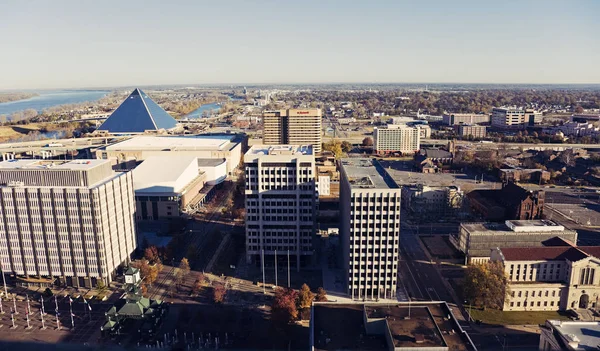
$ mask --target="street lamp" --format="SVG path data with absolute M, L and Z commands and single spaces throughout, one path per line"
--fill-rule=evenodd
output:
M 472 305 L 469 301 L 469 311 L 468 314 L 469 318 L 469 322 L 473 321 L 473 320 L 471 316 L 471 309 Z M 468 303 L 468 301 L 465 300 L 464 303 Z

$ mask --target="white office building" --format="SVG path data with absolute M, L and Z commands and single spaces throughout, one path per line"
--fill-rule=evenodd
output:
M 24 285 L 51 285 L 57 278 L 62 285 L 93 287 L 101 280 L 107 285 L 113 280 L 118 266 L 129 261 L 130 256 L 136 248 L 136 235 L 134 223 L 135 206 L 132 173 L 113 172 L 109 160 L 80 160 L 67 162 L 39 160 L 12 160 L 0 162 L 0 247 L 0 256 L 3 270 L 17 275 L 18 283 Z
M 492 109 L 491 123 L 492 127 L 503 129 L 524 129 L 529 126 L 533 126 L 542 122 L 542 113 L 534 110 L 514 107 L 497 107 Z
M 388 125 L 383 128 L 374 128 L 374 149 L 376 153 L 383 154 L 393 153 L 412 154 L 416 152 L 420 149 L 421 130 L 418 126 L 396 125 Z
M 315 177 L 315 159 L 312 146 L 280 145 L 254 145 L 244 156 L 246 176 L 246 238 L 247 260 L 251 262 L 260 262 L 263 252 L 267 261 L 273 261 L 276 254 L 281 257 L 280 264 L 286 264 L 288 251 L 292 261 L 291 265 L 298 268 L 308 263 L 313 254 L 312 241 L 315 230 L 315 216 L 317 195 Z
M 396 289 L 398 269 L 398 259 L 400 232 L 400 219 L 401 189 L 389 176 L 376 160 L 367 158 L 348 158 L 340 160 L 340 211 L 341 217 L 340 231 L 348 294 L 352 299 L 361 299 L 376 300 L 380 298 L 394 299 L 396 295 Z

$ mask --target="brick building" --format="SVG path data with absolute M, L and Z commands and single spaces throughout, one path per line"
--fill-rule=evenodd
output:
M 486 220 L 492 221 L 511 220 L 519 220 L 542 219 L 545 196 L 544 190 L 533 191 L 529 191 L 511 182 L 507 182 L 501 189 L 479 190 L 475 190 L 466 195 L 472 211 L 480 215 Z

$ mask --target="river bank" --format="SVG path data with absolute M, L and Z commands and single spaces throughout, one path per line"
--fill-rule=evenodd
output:
M 0 104 L 3 103 L 15 102 L 32 98 L 40 95 L 37 93 L 0 93 Z
M 46 109 L 62 105 L 74 104 L 79 103 L 96 101 L 107 95 L 109 91 L 102 90 L 92 91 L 83 91 L 61 90 L 59 91 L 52 91 L 36 93 L 37 95 L 24 99 L 0 103 L 0 115 L 8 116 L 27 110 L 34 110 L 39 113 Z

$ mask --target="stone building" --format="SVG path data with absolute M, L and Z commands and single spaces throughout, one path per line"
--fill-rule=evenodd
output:
M 562 242 L 556 242 L 555 246 L 531 247 L 495 248 L 491 253 L 491 260 L 502 262 L 504 269 L 509 281 L 510 294 L 505 300 L 503 309 L 509 311 L 541 310 L 598 309 L 600 294 L 600 246 L 576 246 L 571 242 L 563 240 Z
M 471 191 L 467 196 L 471 210 L 486 220 L 492 221 L 511 220 L 522 220 L 539 219 L 543 217 L 543 211 L 545 198 L 545 194 L 543 190 L 533 191 L 529 191 L 519 186 L 512 182 L 504 183 L 502 189 L 479 189 Z
M 557 237 L 573 242 L 577 242 L 577 232 L 572 230 L 566 229 L 562 226 L 548 220 L 530 220 L 526 221 L 516 220 L 508 220 L 504 223 L 496 223 L 492 222 L 482 223 L 461 223 L 458 235 L 452 235 L 449 240 L 455 245 L 457 249 L 465 254 L 465 263 L 472 262 L 483 262 L 488 260 L 490 256 L 490 250 L 497 247 L 536 247 L 543 246 L 550 239 Z

